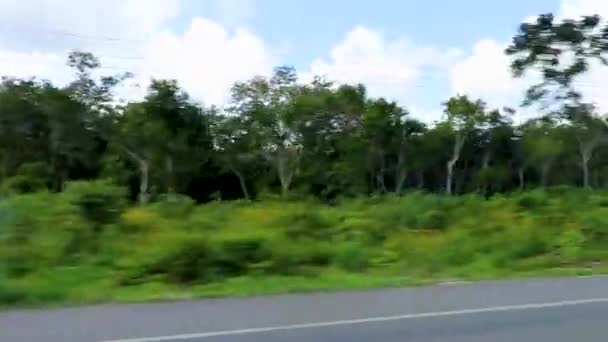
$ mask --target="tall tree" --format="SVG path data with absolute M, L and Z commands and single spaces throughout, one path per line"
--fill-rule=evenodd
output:
M 460 158 L 462 150 L 468 135 L 478 126 L 478 124 L 484 121 L 485 109 L 485 103 L 480 100 L 471 101 L 465 94 L 459 96 L 450 98 L 444 105 L 444 111 L 447 117 L 447 125 L 454 131 L 454 142 L 451 156 L 446 165 L 447 172 L 446 177 L 445 190 L 447 194 L 451 194 L 453 190 L 454 167 Z
M 528 88 L 525 104 L 541 103 L 545 108 L 555 105 L 576 107 L 580 105 L 582 97 L 580 92 L 575 86 L 575 80 L 588 71 L 590 67 L 596 63 L 603 65 L 608 65 L 608 24 L 602 23 L 598 15 L 585 16 L 578 20 L 568 19 L 556 23 L 553 14 L 544 14 L 537 17 L 534 23 L 521 23 L 519 30 L 506 50 L 507 55 L 512 56 L 511 69 L 515 77 L 520 77 L 530 70 L 540 70 L 541 82 Z
M 540 186 L 547 186 L 549 182 L 549 173 L 553 165 L 564 149 L 563 141 L 561 134 L 564 132 L 559 128 L 551 117 L 544 117 L 542 118 L 528 121 L 524 128 L 523 135 L 523 148 L 529 160 L 536 165 L 540 174 Z
M 281 193 L 286 196 L 298 171 L 301 154 L 301 147 L 296 133 L 288 123 L 286 117 L 293 98 L 299 88 L 296 82 L 297 78 L 295 70 L 290 67 L 278 67 L 270 78 L 258 76 L 246 82 L 237 82 L 232 89 L 232 106 L 231 111 L 242 117 L 244 122 L 259 133 L 262 138 L 260 146 L 262 155 L 271 162 L 275 169 L 281 186 Z

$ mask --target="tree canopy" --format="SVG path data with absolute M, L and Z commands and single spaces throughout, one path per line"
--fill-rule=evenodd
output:
M 475 192 L 484 194 L 561 184 L 604 188 L 608 183 L 608 155 L 604 147 L 608 134 L 603 114 L 584 99 L 575 81 L 593 68 L 608 65 L 608 25 L 595 15 L 557 21 L 552 14 L 542 14 L 534 22 L 522 24 L 505 52 L 511 59 L 514 78 L 535 72 L 539 83 L 530 85 L 524 105 L 539 104 L 538 116 L 514 125 L 512 118 L 518 110 L 493 108 L 491 103 L 462 94 L 443 100 L 444 118 L 435 123 L 423 122 L 403 104 L 369 95 L 364 84 L 336 84 L 317 76 L 309 83 L 298 80 L 296 69 L 285 66 L 277 67 L 271 76 L 259 76 L 236 83 L 232 88 L 229 107 L 219 108 L 196 103 L 175 80 L 152 80 L 143 99 L 123 105 L 116 101 L 114 90 L 129 74 L 92 77 L 101 64 L 91 53 L 76 51 L 68 56 L 67 63 L 74 71 L 73 81 L 64 87 L 36 79 L 3 78 L 0 87 L 0 180 L 4 191 L 27 192 L 41 190 L 62 191 L 67 180 L 108 178 L 131 189 L 131 198 L 142 202 L 182 193 L 203 202 L 215 199 L 252 199 L 271 192 L 281 196 L 313 196 L 327 201 L 337 197 L 389 193 L 401 194 L 411 189 L 456 194 Z

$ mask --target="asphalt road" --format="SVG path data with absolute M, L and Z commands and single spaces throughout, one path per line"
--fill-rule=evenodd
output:
M 468 342 L 495 341 L 549 341 L 606 342 L 608 334 L 608 277 L 590 277 L 491 282 L 369 291 L 258 297 L 243 299 L 222 299 L 150 304 L 104 305 L 54 310 L 25 310 L 0 313 L 0 342 L 28 342 L 33 341 L 56 342 L 157 342 L 163 341 L 208 342 L 265 342 L 286 341 L 293 342 L 316 341 L 343 342 L 372 341 L 376 342 L 409 341 L 415 342 L 430 341 Z

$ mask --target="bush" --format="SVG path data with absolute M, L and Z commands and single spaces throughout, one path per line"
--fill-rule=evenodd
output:
M 519 195 L 516 199 L 517 203 L 521 209 L 528 210 L 534 210 L 539 208 L 547 204 L 549 200 L 546 193 L 542 190 L 537 190 Z
M 45 163 L 34 162 L 36 163 L 28 163 L 21 165 L 17 171 L 16 175 L 5 180 L 2 187 L 5 191 L 13 193 L 21 194 L 47 190 L 49 181 L 49 175 L 44 164 Z
M 271 255 L 263 238 L 252 236 L 251 237 L 233 238 L 215 242 L 219 245 L 218 258 L 215 262 L 217 270 L 224 276 L 230 276 L 241 275 L 246 273 L 257 265 L 269 259 Z
M 271 257 L 264 269 L 264 273 L 268 274 L 289 275 L 310 275 L 315 273 L 314 269 L 327 266 L 331 263 L 333 255 L 333 246 L 326 242 L 318 242 L 310 240 L 299 241 L 298 243 L 294 243 L 288 240 L 282 239 L 277 239 L 273 241 L 269 241 L 268 249 L 271 253 Z
M 284 218 L 281 222 L 288 237 L 294 239 L 308 238 L 313 239 L 327 239 L 331 234 L 332 225 L 314 209 L 310 208 L 303 208 L 296 213 L 290 216 Z
M 601 207 L 581 213 L 580 222 L 581 228 L 584 235 L 588 241 L 594 241 L 599 243 L 603 243 L 608 242 L 608 208 Z
M 10 287 L 0 284 L 0 306 L 10 306 L 20 304 L 22 304 L 26 302 L 28 298 L 28 294 L 22 290 L 20 290 L 14 287 Z
M 183 237 L 171 242 L 171 244 L 151 253 L 145 253 L 136 256 L 132 259 L 128 259 L 126 267 L 127 269 L 121 280 L 122 285 L 130 285 L 150 281 L 150 280 L 160 278 L 169 282 L 180 284 L 205 281 L 215 278 L 214 271 L 212 267 L 215 256 L 211 246 L 203 238 L 189 238 Z
M 421 215 L 420 220 L 418 226 L 423 229 L 427 229 L 440 230 L 446 229 L 449 222 L 447 215 L 444 211 L 435 210 L 431 210 Z
M 38 269 L 68 263 L 76 256 L 86 249 L 86 243 L 91 239 L 85 238 L 91 230 L 89 224 L 80 217 L 78 209 L 61 196 L 48 193 L 36 193 L 15 196 L 0 202 L 0 212 L 10 212 L 12 217 L 9 221 L 2 224 L 0 234 L 0 259 L 4 260 L 4 265 L 9 275 L 21 276 Z
M 216 202 L 197 206 L 186 198 L 127 208 L 123 189 L 106 182 L 71 182 L 65 193 L 55 194 L 44 192 L 16 195 L 0 200 L 0 272 L 3 276 L 0 303 L 32 303 L 72 298 L 74 286 L 84 293 L 89 285 L 81 279 L 96 281 L 95 276 L 81 277 L 86 271 L 107 276 L 102 293 L 111 293 L 119 286 L 156 284 L 165 289 L 188 285 L 266 277 L 288 282 L 283 276 L 316 276 L 337 273 L 369 272 L 375 274 L 426 276 L 493 276 L 515 271 L 531 271 L 583 261 L 607 260 L 608 222 L 607 192 L 572 189 L 557 189 L 497 196 L 487 199 L 477 196 L 444 196 L 415 193 L 402 196 L 344 199 L 332 205 L 304 201 L 270 202 Z M 22 288 L 13 285 L 26 283 L 34 278 L 39 285 Z M 66 268 L 76 281 L 64 282 Z
M 116 222 L 118 218 L 126 206 L 126 202 L 127 192 L 125 188 L 114 185 L 109 181 L 103 180 L 98 180 L 94 181 L 81 181 L 68 183 L 64 195 L 68 197 L 75 205 L 79 207 L 82 214 L 85 219 L 97 226 L 104 224 Z
M 156 212 L 160 215 L 167 218 L 173 218 L 182 220 L 187 218 L 191 214 L 195 208 L 195 204 L 196 204 L 194 200 L 186 196 L 174 194 L 169 197 L 166 197 L 159 201 L 151 205 L 152 210 Z
M 569 229 L 560 234 L 558 241 L 558 251 L 563 260 L 567 262 L 572 262 L 577 261 L 581 253 L 584 241 L 584 236 L 579 230 L 575 229 Z
M 335 247 L 336 250 L 332 261 L 339 267 L 347 271 L 360 272 L 365 271 L 368 267 L 371 259 L 370 252 L 364 247 L 355 243 L 348 243 Z

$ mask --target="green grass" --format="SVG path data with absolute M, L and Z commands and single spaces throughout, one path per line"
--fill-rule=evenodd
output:
M 414 193 L 401 197 L 392 196 L 343 200 L 330 206 L 312 200 L 304 201 L 219 202 L 199 206 L 188 200 L 155 203 L 142 207 L 130 207 L 120 198 L 122 191 L 102 182 L 90 185 L 84 182 L 60 194 L 38 193 L 15 196 L 0 202 L 0 212 L 10 212 L 11 219 L 0 222 L 0 306 L 78 305 L 87 303 L 168 300 L 208 297 L 243 296 L 315 291 L 325 291 L 410 286 L 446 281 L 599 274 L 607 273 L 608 257 L 608 192 L 561 188 L 497 196 L 488 200 L 477 196 L 448 197 L 430 194 Z
M 608 267 L 601 267 L 593 270 L 585 267 L 561 267 L 524 271 L 487 270 L 483 272 L 473 269 L 458 269 L 446 271 L 432 277 L 391 275 L 385 272 L 378 272 L 366 274 L 350 273 L 339 270 L 326 270 L 314 277 L 298 276 L 244 276 L 232 278 L 218 283 L 180 286 L 159 281 L 153 281 L 134 286 L 118 287 L 112 285 L 111 277 L 85 275 L 76 275 L 74 270 L 57 270 L 54 276 L 39 275 L 15 281 L 0 283 L 0 309 L 8 309 L 20 307 L 37 307 L 75 306 L 100 303 L 129 303 L 184 300 L 207 298 L 240 297 L 315 292 L 325 292 L 409 287 L 438 284 L 443 282 L 466 281 L 508 280 L 534 278 L 600 275 L 608 274 Z

